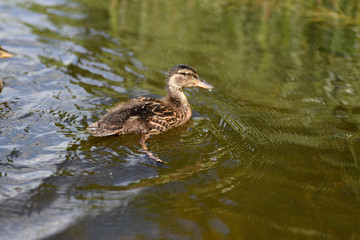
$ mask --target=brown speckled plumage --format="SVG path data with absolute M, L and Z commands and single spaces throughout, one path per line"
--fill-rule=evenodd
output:
M 145 97 L 140 97 L 121 104 L 111 110 L 98 121 L 88 127 L 91 134 L 96 137 L 101 137 L 113 135 L 120 135 L 130 133 L 139 133 L 143 135 L 140 142 L 144 150 L 147 150 L 145 142 L 151 135 L 155 135 L 177 126 L 184 124 L 191 116 L 191 110 L 185 94 L 183 92 L 183 88 L 188 87 L 199 87 L 211 90 L 213 87 L 198 77 L 195 69 L 185 65 L 175 65 L 170 71 L 167 77 L 167 81 L 168 95 L 161 99 Z

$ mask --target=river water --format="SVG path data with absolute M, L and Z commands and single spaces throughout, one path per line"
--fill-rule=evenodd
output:
M 0 239 L 360 239 L 360 48 L 360 5 L 355 1 L 280 1 L 180 0 L 168 1 L 102 0 L 2 0 L 0 4 L 0 45 L 15 57 L 0 59 L 0 77 L 4 84 L 0 97 Z M 139 96 L 160 97 L 166 95 L 164 74 L 178 62 L 196 68 L 200 76 L 214 86 L 212 93 L 198 88 L 186 90 L 193 112 L 192 119 L 185 125 L 149 139 L 147 148 L 168 164 L 154 164 L 140 148 L 138 134 L 94 139 L 85 128 L 118 103 Z

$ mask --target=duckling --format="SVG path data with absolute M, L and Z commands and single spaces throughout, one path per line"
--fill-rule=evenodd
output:
M 186 96 L 183 91 L 184 88 L 193 87 L 197 87 L 212 90 L 214 87 L 199 77 L 195 69 L 187 65 L 177 64 L 170 71 L 167 76 L 167 87 L 168 95 L 160 99 L 145 97 L 140 97 L 121 104 L 111 110 L 98 121 L 90 125 L 88 129 L 93 136 L 97 137 L 101 137 L 113 135 L 121 135 L 131 133 L 139 133 L 142 135 L 140 141 L 143 150 L 147 151 L 146 140 L 152 135 L 156 135 L 178 126 L 182 125 L 191 118 L 192 112 Z
M 13 57 L 13 55 L 4 50 L 1 46 L 0 44 L 0 58 Z M 1 77 L 0 80 L 0 91 L 3 87 L 3 83 Z
M 13 55 L 9 53 L 0 46 L 0 58 L 13 57 Z

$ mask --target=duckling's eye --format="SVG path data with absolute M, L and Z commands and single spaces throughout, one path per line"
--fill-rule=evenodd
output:
M 191 73 L 184 72 L 179 73 L 185 76 L 189 76 L 190 74 Z

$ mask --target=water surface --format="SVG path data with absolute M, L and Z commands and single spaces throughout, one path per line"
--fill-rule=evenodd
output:
M 0 237 L 6 239 L 327 239 L 360 239 L 360 130 L 360 76 L 359 47 L 360 41 L 359 4 L 342 1 L 228 1 L 224 0 L 154 1 L 111 0 L 104 1 L 71 0 L 5 0 L 0 3 L 0 44 L 16 56 L 0 60 L 0 77 L 5 82 L 0 97 Z M 185 125 L 149 139 L 148 149 L 165 161 L 166 165 L 154 164 L 140 148 L 138 135 L 102 138 L 92 138 L 85 129 L 115 104 L 139 96 L 159 97 L 166 95 L 165 74 L 177 62 L 197 68 L 199 75 L 215 87 L 213 92 L 196 89 L 186 90 L 193 112 L 193 118 Z

